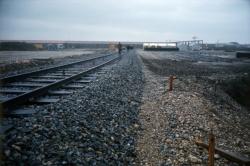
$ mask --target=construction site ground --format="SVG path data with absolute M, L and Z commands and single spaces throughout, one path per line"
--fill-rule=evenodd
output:
M 139 117 L 141 128 L 138 136 L 136 149 L 140 165 L 207 165 L 208 159 L 208 154 L 207 150 L 196 145 L 195 142 L 198 139 L 206 143 L 208 142 L 208 134 L 212 131 L 215 136 L 215 140 L 216 146 L 229 151 L 239 153 L 246 156 L 250 154 L 250 120 L 250 114 L 248 109 L 238 103 L 230 96 L 225 91 L 222 86 L 230 80 L 241 79 L 248 76 L 249 72 L 249 61 L 236 59 L 232 53 L 214 52 L 150 52 L 137 50 L 137 54 L 140 58 L 146 83 L 145 83 Z M 238 165 L 235 163 L 231 162 L 216 154 L 215 157 L 215 165 Z M 169 92 L 169 78 L 171 75 L 177 77 L 173 82 L 173 90 Z

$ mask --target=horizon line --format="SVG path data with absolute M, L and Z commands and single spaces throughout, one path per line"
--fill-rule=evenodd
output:
M 47 40 L 31 39 L 0 39 L 0 42 L 19 42 L 38 43 L 120 43 L 118 42 L 125 43 L 139 43 L 137 44 L 146 43 L 158 43 L 173 42 L 190 41 L 195 41 L 200 40 L 202 39 L 192 40 L 182 40 L 164 41 L 130 41 L 108 40 L 104 41 L 106 40 L 50 40 L 52 39 Z M 226 42 L 204 42 L 204 40 L 203 39 L 203 44 L 216 44 L 216 43 L 220 44 L 224 44 L 234 42 L 236 41 Z M 245 45 L 249 45 L 250 43 L 243 43 L 237 42 L 237 43 Z

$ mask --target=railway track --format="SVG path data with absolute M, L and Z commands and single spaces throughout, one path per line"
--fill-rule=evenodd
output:
M 28 109 L 23 105 L 34 104 L 40 104 L 53 103 L 57 102 L 60 98 L 60 96 L 71 94 L 75 89 L 83 88 L 84 84 L 91 82 L 92 77 L 91 74 L 98 69 L 116 60 L 120 57 L 116 54 L 107 54 L 109 55 L 102 56 L 80 61 L 58 66 L 22 74 L 7 77 L 0 79 L 0 110 L 2 115 L 6 116 L 16 116 L 20 115 L 33 114 L 32 109 Z

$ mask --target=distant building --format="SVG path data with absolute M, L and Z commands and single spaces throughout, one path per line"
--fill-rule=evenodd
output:
M 237 42 L 229 42 L 230 45 L 237 45 L 235 46 L 241 45 Z
M 221 48 L 225 47 L 226 44 L 222 43 L 216 43 L 215 47 L 217 48 Z
M 63 49 L 64 49 L 64 44 L 58 44 L 56 45 L 58 50 Z
M 108 47 L 108 49 L 113 51 L 117 49 L 117 44 L 109 44 Z
M 35 43 L 34 46 L 37 50 L 43 50 L 44 49 L 43 44 L 39 43 Z
M 50 43 L 46 44 L 46 49 L 52 51 L 61 50 L 65 48 L 64 44 L 60 43 Z

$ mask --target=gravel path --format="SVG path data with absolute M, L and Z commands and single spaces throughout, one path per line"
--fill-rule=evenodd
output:
M 136 162 L 135 143 L 136 132 L 138 129 L 138 109 L 144 83 L 140 65 L 133 51 L 128 54 L 125 54 L 119 63 L 108 67 L 111 70 L 106 74 L 102 75 L 97 81 L 92 83 L 73 95 L 63 99 L 55 105 L 49 105 L 38 108 L 39 112 L 33 117 L 21 119 L 13 119 L 18 129 L 10 135 L 3 146 L 4 152 L 4 165 L 131 165 Z
M 167 124 L 165 120 L 166 118 L 165 112 L 159 107 L 159 103 L 161 95 L 164 91 L 162 85 L 158 82 L 153 74 L 148 70 L 144 67 L 145 81 L 146 81 L 143 93 L 142 102 L 140 107 L 140 111 L 139 118 L 142 130 L 138 136 L 137 145 L 138 160 L 140 165 L 160 165 L 163 161 L 164 156 L 162 156 L 160 152 L 160 148 L 161 142 L 164 142 L 165 136 L 165 129 L 167 128 Z

